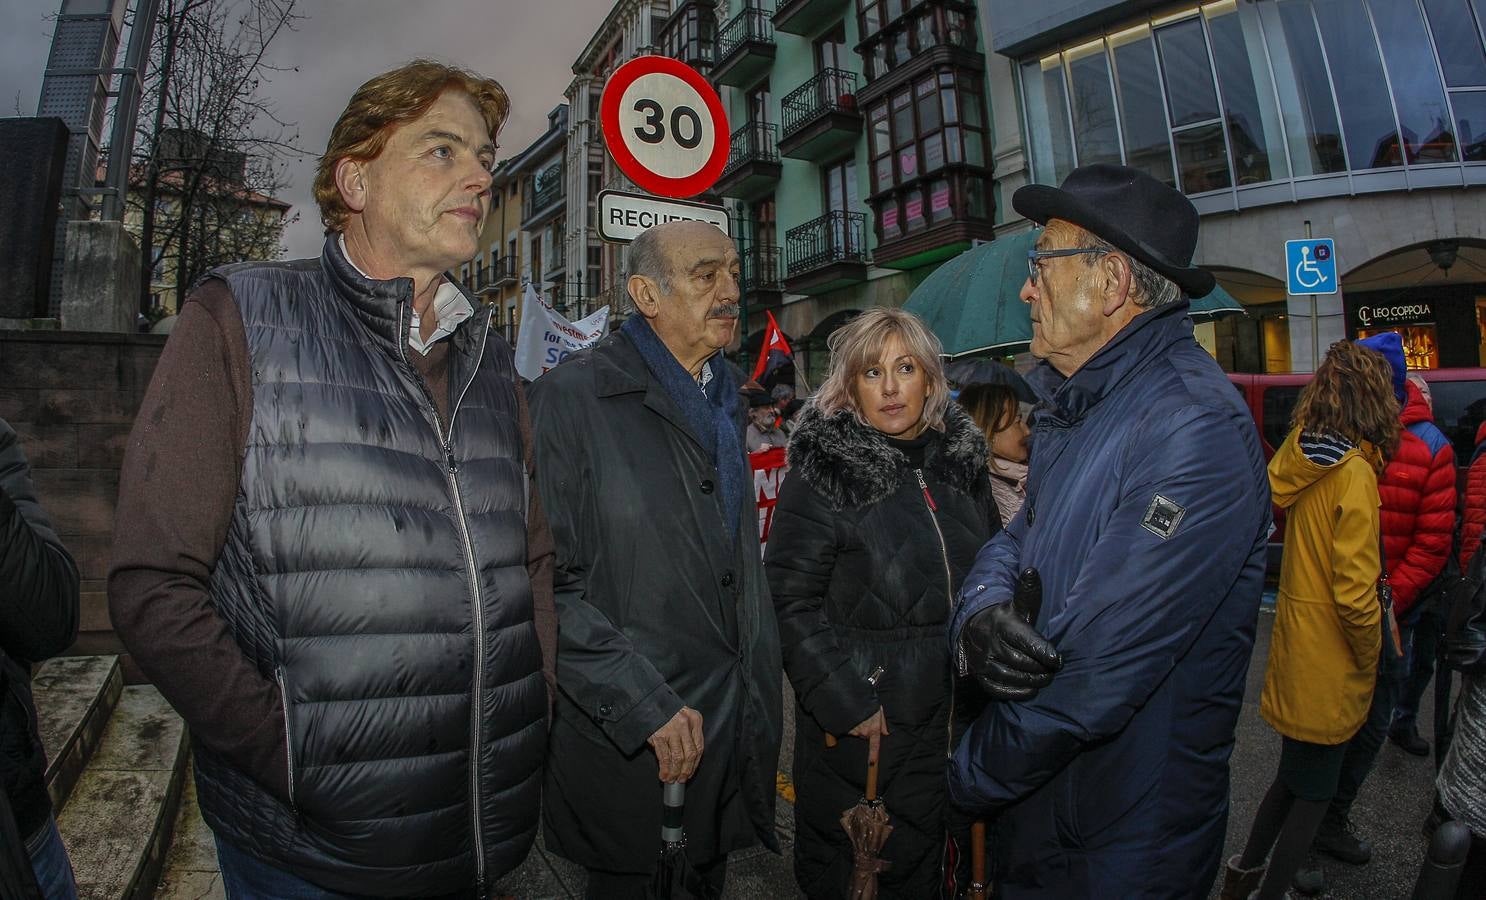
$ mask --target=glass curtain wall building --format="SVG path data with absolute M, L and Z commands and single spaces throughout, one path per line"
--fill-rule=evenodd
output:
M 1226 367 L 1239 371 L 1307 371 L 1330 342 L 1386 329 L 1403 333 L 1417 367 L 1486 366 L 1486 206 L 1474 196 L 1486 181 L 1486 0 L 1228 0 L 1182 5 L 1114 0 L 1070 0 L 1051 9 L 1005 0 L 982 0 L 982 21 L 996 50 L 1014 64 L 1029 178 L 1039 183 L 1058 184 L 1075 166 L 1104 162 L 1128 164 L 1184 191 L 1203 215 L 1196 258 L 1245 304 L 1248 315 L 1199 326 L 1199 337 Z M 1335 238 L 1341 291 L 1315 299 L 1287 294 L 1283 241 L 1312 235 Z
M 1146 18 L 1019 62 L 1027 144 L 1034 181 L 1056 184 L 1076 165 L 1113 161 L 1140 168 L 1186 192 L 1204 213 L 1326 196 L 1486 183 L 1486 37 L 1482 30 L 1486 0 L 1221 0 Z

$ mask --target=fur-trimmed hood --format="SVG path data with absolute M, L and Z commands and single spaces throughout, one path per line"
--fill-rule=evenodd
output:
M 801 413 L 788 445 L 788 460 L 791 472 L 803 476 L 834 511 L 875 503 L 895 493 L 907 475 L 907 456 L 891 446 L 880 432 L 859 422 L 850 410 L 842 410 L 825 417 L 812 401 Z M 987 474 L 988 447 L 983 432 L 957 404 L 951 404 L 946 412 L 944 433 L 928 453 L 924 469 L 939 481 L 970 496 L 978 496 L 989 489 Z

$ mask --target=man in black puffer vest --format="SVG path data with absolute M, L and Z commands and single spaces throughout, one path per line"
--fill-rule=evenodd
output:
M 319 259 L 231 266 L 212 273 L 193 290 L 158 366 L 131 435 L 122 477 L 109 592 L 113 622 L 136 661 L 191 726 L 201 813 L 214 832 L 226 890 L 233 897 L 489 897 L 498 878 L 522 863 L 536 833 L 555 640 L 551 593 L 552 540 L 531 486 L 530 428 L 510 348 L 490 327 L 490 313 L 443 273 L 476 255 L 507 96 L 496 82 L 440 64 L 419 60 L 363 84 L 335 126 L 314 187 L 329 236 Z
M 15 834 L 8 834 L 12 823 L 0 821 L 0 833 L 22 843 L 42 896 L 49 899 L 77 896 L 67 853 L 58 834 L 45 781 L 45 758 L 38 732 L 29 665 L 63 652 L 76 639 L 79 617 L 79 571 L 39 505 L 30 478 L 28 462 L 10 425 L 0 418 L 0 787 L 4 793 L 0 816 L 13 816 Z M 3 847 L 0 865 L 23 865 L 16 847 Z M 29 873 L 13 872 L 13 877 L 24 878 Z

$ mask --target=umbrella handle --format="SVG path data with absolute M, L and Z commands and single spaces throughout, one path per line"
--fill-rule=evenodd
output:
M 662 840 L 671 843 L 679 842 L 684 836 L 684 810 L 685 782 L 665 783 L 663 790 L 663 817 L 661 833 Z
M 879 766 L 880 746 L 873 746 L 868 755 L 865 797 L 868 801 L 875 801 L 877 797 L 877 786 Z
M 978 885 L 984 885 L 986 878 L 986 860 L 985 855 L 986 823 L 982 820 L 977 820 L 972 825 L 971 831 L 972 855 L 972 879 Z
M 825 747 L 829 749 L 837 746 L 838 740 L 835 735 L 828 733 L 824 734 L 824 741 Z

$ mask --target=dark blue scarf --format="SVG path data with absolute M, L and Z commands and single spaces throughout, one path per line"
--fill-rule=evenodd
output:
M 654 377 L 681 411 L 693 435 L 709 455 L 718 475 L 723 512 L 729 535 L 736 540 L 741 506 L 748 490 L 748 473 L 742 453 L 742 443 L 735 421 L 741 401 L 736 384 L 720 353 L 714 354 L 704 365 L 710 367 L 712 375 L 705 388 L 699 388 L 698 383 L 657 336 L 644 317 L 638 314 L 627 317 L 620 330 L 633 342 Z

